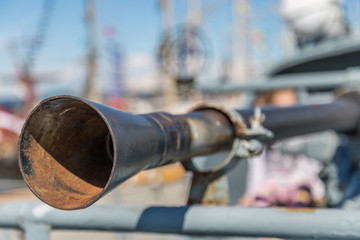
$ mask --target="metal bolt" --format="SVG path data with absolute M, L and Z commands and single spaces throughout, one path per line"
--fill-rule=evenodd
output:
M 258 140 L 254 139 L 250 140 L 249 140 L 247 149 L 249 153 L 249 155 L 254 155 L 260 153 L 263 148 L 263 144 Z

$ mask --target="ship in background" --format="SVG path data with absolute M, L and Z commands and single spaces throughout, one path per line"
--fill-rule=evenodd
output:
M 307 0 L 298 1 L 282 0 L 280 3 L 280 11 L 286 23 L 293 33 L 298 50 L 292 57 L 285 58 L 268 72 L 268 78 L 284 77 L 287 76 L 291 78 L 291 74 L 318 73 L 329 74 L 329 72 L 340 73 L 339 71 L 356 70 L 360 67 L 360 34 L 353 29 L 346 20 L 343 3 L 341 0 L 319 0 L 315 1 Z
M 343 2 L 339 0 L 318 0 L 314 1 L 308 0 L 297 1 L 287 0 L 280 1 L 280 11 L 289 27 L 294 34 L 295 42 L 298 47 L 296 54 L 289 58 L 285 59 L 268 71 L 266 77 L 268 83 L 280 81 L 285 81 L 289 84 L 299 83 L 299 80 L 304 82 L 315 79 L 322 78 L 318 82 L 322 82 L 326 84 L 318 84 L 315 88 L 319 85 L 325 85 L 329 88 L 333 88 L 334 84 L 329 87 L 327 83 L 331 80 L 331 78 L 348 76 L 349 71 L 353 74 L 360 65 L 360 58 L 357 57 L 360 53 L 360 36 L 350 27 L 345 19 L 343 7 Z M 92 92 L 95 88 L 94 80 L 96 64 L 95 31 L 94 27 L 95 11 L 90 9 L 95 7 L 93 1 L 88 1 L 87 9 L 91 14 L 87 14 L 88 62 L 88 70 L 87 79 L 89 88 L 86 92 Z M 247 17 L 232 17 L 240 22 L 233 27 L 244 28 L 237 32 L 234 30 L 232 37 L 239 46 L 232 46 L 231 51 L 237 53 L 246 52 L 246 35 L 239 34 L 242 32 L 247 32 Z M 233 7 L 233 15 L 246 16 L 250 11 L 247 6 L 247 1 L 240 1 L 237 5 L 234 0 Z M 230 68 L 235 78 L 246 79 L 249 74 L 244 74 L 244 69 L 247 70 L 249 64 L 238 67 Z M 246 62 L 247 58 L 246 54 L 232 54 L 232 63 L 235 64 Z M 112 53 L 114 66 L 119 64 L 120 53 L 117 53 L 115 47 L 110 52 Z M 164 103 L 172 103 L 173 91 L 164 91 L 165 99 Z M 166 29 L 171 21 L 166 18 L 167 15 L 172 16 L 164 10 L 163 28 Z M 114 75 L 115 82 L 119 83 L 118 74 L 115 70 L 122 71 L 114 68 Z M 205 18 L 206 14 L 198 11 L 194 16 Z M 13 162 L 15 167 L 10 169 L 17 169 L 16 154 L 13 154 Z M 169 80 L 165 80 L 164 88 L 168 86 Z M 198 25 L 197 20 L 193 20 L 192 25 Z M 116 96 L 122 96 L 124 93 L 120 91 Z M 192 4 L 200 3 L 200 1 L 191 1 Z M 250 83 L 246 83 L 245 89 L 249 87 Z M 268 87 L 265 83 L 261 89 Z M 16 139 L 13 144 L 10 146 L 16 146 Z M 167 8 L 171 7 L 170 0 Z M 194 9 L 200 9 L 200 7 L 194 7 Z M 48 19 L 46 13 L 44 19 Z M 15 147 L 13 152 L 17 152 Z M 44 12 L 49 11 L 46 8 Z M 233 91 L 237 89 L 232 87 Z M 4 169 L 0 165 L 0 169 Z
M 201 90 L 211 95 L 220 93 L 225 94 L 238 92 L 242 92 L 245 96 L 245 105 L 251 105 L 256 95 L 261 92 L 274 90 L 284 88 L 289 88 L 297 90 L 300 102 L 307 103 L 314 101 L 327 101 L 333 98 L 336 94 L 337 90 L 356 89 L 360 89 L 360 35 L 356 28 L 349 23 L 348 18 L 345 13 L 343 0 L 319 0 L 315 1 L 307 0 L 300 1 L 284 0 L 280 0 L 278 8 L 282 18 L 288 30 L 286 36 L 281 37 L 291 39 L 282 43 L 282 48 L 292 53 L 285 57 L 263 72 L 266 72 L 251 81 L 243 82 L 237 84 L 228 82 L 217 86 L 206 87 Z M 357 5 L 359 2 L 351 2 L 347 4 Z M 350 6 L 356 10 L 358 6 Z M 312 93 L 322 93 L 316 95 Z

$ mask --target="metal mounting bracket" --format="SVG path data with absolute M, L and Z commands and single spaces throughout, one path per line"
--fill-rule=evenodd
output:
M 240 160 L 260 154 L 263 148 L 263 143 L 256 139 L 257 137 L 270 138 L 274 135 L 272 132 L 262 126 L 262 122 L 265 120 L 265 115 L 261 113 L 261 108 L 256 108 L 253 116 L 249 120 L 250 124 L 250 128 L 247 127 L 243 118 L 238 112 L 212 106 L 202 105 L 192 110 L 195 111 L 208 110 L 210 109 L 221 112 L 223 114 L 229 119 L 233 127 L 234 135 L 234 139 L 232 147 L 229 153 L 219 165 L 210 170 L 205 172 L 201 172 L 196 168 L 191 160 L 189 161 L 182 162 L 185 169 L 192 172 L 193 175 L 188 200 L 188 205 L 197 204 L 222 204 L 225 202 L 220 199 L 226 199 L 226 196 L 219 196 L 217 201 L 213 199 L 208 201 L 205 197 L 206 192 L 216 180 L 218 180 L 237 165 Z M 216 195 L 224 195 L 224 191 L 219 191 L 221 194 L 214 193 Z M 228 195 L 228 191 L 225 191 Z M 213 189 L 218 189 L 213 187 Z

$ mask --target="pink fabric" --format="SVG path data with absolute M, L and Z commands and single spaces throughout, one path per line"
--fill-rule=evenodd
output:
M 320 163 L 316 160 L 307 158 L 302 155 L 297 155 L 295 156 L 284 154 L 278 151 L 265 149 L 261 156 L 249 159 L 249 165 L 247 187 L 247 197 L 253 198 L 254 202 L 250 205 L 262 207 L 275 205 L 288 206 L 292 206 L 296 203 L 300 186 L 301 187 L 308 187 L 311 193 L 311 198 L 318 200 L 322 199 L 324 196 L 324 186 L 321 180 L 319 179 L 318 174 L 322 167 Z

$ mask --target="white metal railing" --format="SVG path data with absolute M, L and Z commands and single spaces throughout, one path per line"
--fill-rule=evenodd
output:
M 209 206 L 156 207 L 148 206 L 100 205 L 95 205 L 83 210 L 73 211 L 58 210 L 41 203 L 31 203 L 27 202 L 4 204 L 0 206 L 0 227 L 24 230 L 26 240 L 48 240 L 52 229 L 63 230 L 91 230 L 125 232 L 161 233 L 203 236 L 238 236 L 267 237 L 319 239 L 360 239 L 360 212 L 335 209 L 300 209 L 278 208 L 247 208 L 236 206 L 232 207 L 224 206 L 219 207 Z

